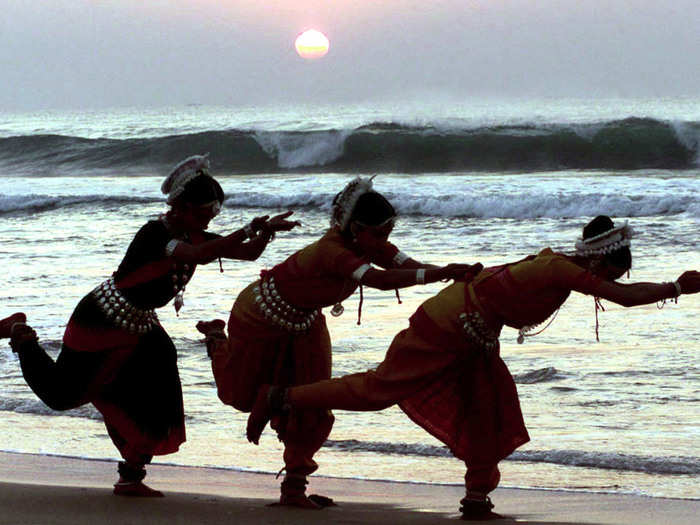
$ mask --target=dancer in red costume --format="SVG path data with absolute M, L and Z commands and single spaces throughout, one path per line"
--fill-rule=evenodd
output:
M 519 342 L 532 333 L 535 327 L 556 312 L 573 291 L 609 300 L 626 307 L 648 304 L 700 291 L 700 272 L 686 271 L 675 282 L 622 284 L 614 282 L 631 268 L 630 240 L 633 232 L 627 225 L 616 227 L 608 217 L 600 216 L 585 227 L 575 255 L 565 255 L 548 249 L 515 263 L 483 270 L 470 281 L 456 282 L 422 304 L 410 319 L 410 327 L 396 335 L 383 361 L 375 370 L 290 388 L 264 386 L 259 392 L 248 422 L 248 438 L 256 443 L 269 418 L 304 409 L 337 409 L 361 411 L 381 410 L 397 403 L 411 419 L 447 445 L 455 456 L 466 463 L 466 497 L 460 502 L 463 520 L 499 519 L 488 496 L 501 479 L 497 463 L 529 440 L 520 409 L 515 383 L 499 354 L 499 334 L 504 325 L 520 329 Z M 284 432 L 293 432 L 294 420 L 290 420 Z
M 362 285 L 384 290 L 390 290 L 447 279 L 460 278 L 475 267 L 457 263 L 441 267 L 420 263 L 406 256 L 388 241 L 396 215 L 393 207 L 382 195 L 372 190 L 372 180 L 357 177 L 333 201 L 331 227 L 322 238 L 297 252 L 271 270 L 262 272 L 262 277 L 240 293 L 232 309 L 228 325 L 228 339 L 223 332 L 224 321 L 200 322 L 197 328 L 207 336 L 207 346 L 220 400 L 238 410 L 250 411 L 260 386 L 266 383 L 296 385 L 331 378 L 331 341 L 321 309 L 333 305 L 332 314 L 342 313 L 341 302 Z M 280 437 L 285 446 L 284 459 L 286 474 L 281 485 L 280 504 L 317 509 L 330 503 L 326 497 L 305 494 L 307 477 L 319 467 L 313 457 L 330 433 L 334 419 L 329 410 L 295 410 L 272 422 Z
M 26 324 L 23 314 L 15 314 L 15 319 L 0 321 L 0 337 L 11 336 L 11 346 L 18 355 L 25 379 L 34 392 L 46 405 L 55 410 L 67 410 L 90 402 L 102 413 L 107 430 L 123 458 L 118 467 L 119 479 L 114 488 L 114 494 L 129 496 L 163 496 L 142 482 L 152 457 L 176 452 L 185 438 L 183 406 L 176 351 L 170 338 L 158 322 L 155 309 L 164 306 L 174 298 L 176 311 L 182 306 L 185 287 L 199 264 L 205 264 L 220 258 L 254 260 L 261 254 L 276 231 L 289 230 L 298 224 L 287 220 L 291 211 L 273 218 L 259 217 L 243 228 L 225 237 L 206 232 L 208 224 L 219 211 L 225 198 L 219 183 L 208 174 L 209 160 L 204 156 L 193 156 L 176 166 L 162 187 L 171 209 L 157 220 L 151 220 L 138 231 L 118 269 L 113 276 L 84 297 L 76 307 L 64 333 L 62 351 L 55 362 L 39 344 L 34 330 Z

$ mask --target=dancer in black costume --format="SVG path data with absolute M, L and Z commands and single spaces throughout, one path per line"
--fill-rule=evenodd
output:
M 0 322 L 4 336 L 10 336 L 12 349 L 18 354 L 25 379 L 34 392 L 46 405 L 55 410 L 67 410 L 91 402 L 102 414 L 109 434 L 124 460 L 118 464 L 119 479 L 114 488 L 114 494 L 129 496 L 162 496 L 161 492 L 151 489 L 142 482 L 146 474 L 145 467 L 154 456 L 174 453 L 185 440 L 183 405 L 176 350 L 170 338 L 158 322 L 155 309 L 164 306 L 174 298 L 176 311 L 183 305 L 182 295 L 198 264 L 205 264 L 220 258 L 254 260 L 261 254 L 276 231 L 287 231 L 299 224 L 288 220 L 291 211 L 274 217 L 258 217 L 243 228 L 225 237 L 206 232 L 208 224 L 221 208 L 224 198 L 221 186 L 208 173 L 209 162 L 206 156 L 193 156 L 180 163 L 165 181 L 161 189 L 168 197 L 169 211 L 156 220 L 149 221 L 138 231 L 117 271 L 108 279 L 85 296 L 75 308 L 64 334 L 62 350 L 55 363 L 39 344 L 34 330 L 26 324 L 24 314 L 16 314 Z

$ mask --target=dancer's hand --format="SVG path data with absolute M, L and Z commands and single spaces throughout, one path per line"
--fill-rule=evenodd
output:
M 263 229 L 267 223 L 268 219 L 269 219 L 269 215 L 266 215 L 257 217 L 251 220 L 250 225 L 254 232 L 257 232 Z
M 473 265 L 458 263 L 452 263 L 442 268 L 444 275 L 443 279 L 453 279 L 457 281 L 464 281 L 469 282 L 483 269 L 483 265 L 480 262 Z
M 474 264 L 469 266 L 468 270 L 466 271 L 461 280 L 463 280 L 466 282 L 470 282 L 484 269 L 483 264 L 479 263 Z
M 696 271 L 685 271 L 677 280 L 678 284 L 680 285 L 682 294 L 692 294 L 700 292 L 700 272 Z
M 267 221 L 266 225 L 270 230 L 274 232 L 281 231 L 289 231 L 296 227 L 302 224 L 298 221 L 291 221 L 285 220 L 294 213 L 291 210 L 284 213 L 274 216 Z

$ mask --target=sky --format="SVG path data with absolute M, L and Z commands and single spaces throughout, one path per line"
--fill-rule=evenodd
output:
M 313 103 L 327 104 L 385 100 L 500 96 L 511 97 L 689 97 L 700 95 L 700 0 L 453 0 L 25 0 L 0 0 L 0 111 L 60 108 L 153 107 L 183 104 L 242 105 Z M 324 32 L 330 40 L 330 52 L 316 62 L 302 59 L 294 51 L 295 36 L 310 27 Z

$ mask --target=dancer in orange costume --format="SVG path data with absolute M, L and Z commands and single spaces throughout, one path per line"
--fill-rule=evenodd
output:
M 118 464 L 119 479 L 113 488 L 116 495 L 150 497 L 163 495 L 142 482 L 146 474 L 145 466 L 153 456 L 174 453 L 185 440 L 183 405 L 176 350 L 170 338 L 158 321 L 155 310 L 173 300 L 177 311 L 183 304 L 183 293 L 197 266 L 222 258 L 254 260 L 262 253 L 275 231 L 289 230 L 299 223 L 287 221 L 288 212 L 273 218 L 259 217 L 243 228 L 225 237 L 206 232 L 209 222 L 219 211 L 224 200 L 223 189 L 208 173 L 209 162 L 206 156 L 193 156 L 178 164 L 161 187 L 168 196 L 169 211 L 156 220 L 149 221 L 138 231 L 118 269 L 113 276 L 84 297 L 76 307 L 64 333 L 62 351 L 55 362 L 39 344 L 34 330 L 25 324 L 24 314 L 18 314 L 0 322 L 0 337 L 11 337 L 11 346 L 18 355 L 25 379 L 34 392 L 46 405 L 55 410 L 67 410 L 91 402 L 102 414 L 109 434 L 124 460 Z
M 240 293 L 232 309 L 228 325 L 228 340 L 223 331 L 224 321 L 199 322 L 198 329 L 207 336 L 207 346 L 220 400 L 238 410 L 250 412 L 259 386 L 270 382 L 286 385 L 304 384 L 331 377 L 331 341 L 321 309 L 333 305 L 332 315 L 342 313 L 341 303 L 361 285 L 387 290 L 461 277 L 475 268 L 471 265 L 456 264 L 440 267 L 420 263 L 406 256 L 388 241 L 396 215 L 392 206 L 382 195 L 372 190 L 372 180 L 358 177 L 348 184 L 333 202 L 331 227 L 322 238 L 297 252 L 271 270 L 262 272 L 262 277 Z M 281 486 L 280 504 L 317 509 L 330 503 L 326 497 L 306 495 L 307 476 L 319 468 L 313 457 L 329 435 L 334 419 L 328 409 L 293 411 L 271 422 L 285 446 L 284 459 L 286 474 Z
M 515 383 L 499 354 L 499 334 L 504 325 L 519 329 L 519 342 L 532 333 L 536 326 L 555 313 L 573 291 L 606 299 L 627 307 L 652 303 L 700 291 L 700 272 L 686 271 L 675 282 L 622 284 L 614 282 L 631 268 L 630 240 L 633 232 L 626 224 L 616 228 L 608 217 L 600 216 L 585 227 L 575 255 L 564 255 L 547 249 L 516 263 L 482 270 L 472 281 L 456 282 L 422 304 L 410 319 L 410 326 L 395 337 L 382 363 L 374 370 L 296 387 L 265 386 L 259 392 L 248 422 L 248 439 L 256 441 L 269 418 L 300 409 L 337 409 L 361 411 L 381 410 L 397 403 L 410 418 L 448 446 L 454 455 L 466 463 L 466 496 L 461 502 L 462 519 L 499 519 L 488 496 L 501 479 L 497 463 L 529 440 L 520 409 Z M 290 419 L 286 431 L 291 433 L 294 422 Z

